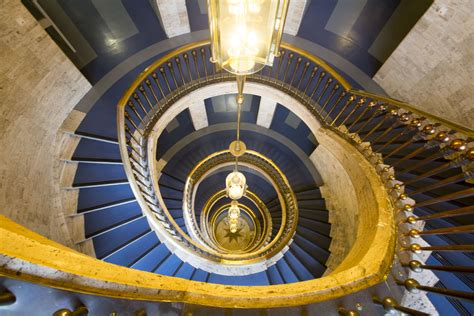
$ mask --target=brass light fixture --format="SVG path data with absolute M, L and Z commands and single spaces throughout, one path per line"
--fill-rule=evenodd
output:
M 272 66 L 274 59 L 278 54 L 288 8 L 289 0 L 208 0 L 209 23 L 211 36 L 212 57 L 211 62 L 215 63 L 224 70 L 236 75 L 238 93 L 236 98 L 237 104 L 237 117 L 236 140 L 231 143 L 229 149 L 235 158 L 235 168 L 226 178 L 226 194 L 234 201 L 228 212 L 228 216 L 230 229 L 236 231 L 240 212 L 238 208 L 238 200 L 244 195 L 247 186 L 245 176 L 238 169 L 238 158 L 245 153 L 246 146 L 240 139 L 240 126 L 241 108 L 244 101 L 243 90 L 246 76 L 260 71 L 266 66 Z

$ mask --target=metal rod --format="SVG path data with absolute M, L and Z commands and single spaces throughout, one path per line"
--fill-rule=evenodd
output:
M 429 215 L 417 217 L 412 217 L 413 221 L 425 221 L 435 219 L 450 217 L 460 216 L 469 214 L 474 213 L 474 206 L 466 206 L 468 207 L 464 207 L 451 210 L 437 213 Z
M 321 109 L 320 113 L 323 113 L 326 107 L 329 102 L 334 96 L 337 91 L 340 87 L 338 84 L 335 84 L 330 94 L 324 103 Z
M 148 105 L 151 111 L 153 111 L 154 107 L 148 96 L 148 95 L 144 87 L 141 85 L 139 88 L 140 93 L 141 93 L 147 102 Z M 145 112 L 146 114 L 148 113 L 146 112 Z
M 314 95 L 318 89 L 321 83 L 323 78 L 326 74 L 323 70 L 320 74 L 320 75 L 316 84 L 311 94 L 310 93 L 310 98 L 313 98 Z
M 299 79 L 298 82 L 297 86 L 296 84 L 297 89 L 299 89 L 301 83 L 306 74 L 310 64 L 310 62 L 305 62 L 304 68 L 303 69 L 302 74 Z
M 456 226 L 443 228 L 433 229 L 422 231 L 416 231 L 415 234 L 422 235 L 434 235 L 451 234 L 466 233 L 470 233 L 474 232 L 474 225 L 466 225 L 462 226 Z M 412 235 L 410 233 L 412 230 L 407 235 Z
M 283 82 L 286 82 L 286 80 L 289 68 L 290 65 L 294 56 L 294 55 L 295 54 L 291 53 L 290 52 L 289 57 L 287 61 L 287 64 L 285 68 L 284 73 Z
M 446 185 L 459 182 L 465 179 L 465 174 L 461 172 L 461 173 L 455 175 L 447 178 L 443 180 L 439 181 L 436 182 L 431 185 L 426 186 L 422 186 L 422 187 L 414 191 L 410 192 L 410 195 L 414 195 L 426 192 Z
M 188 73 L 189 79 L 189 81 L 192 81 L 193 79 L 192 75 L 191 70 L 188 54 L 184 52 L 183 57 L 185 61 L 186 67 Z
M 201 55 L 201 57 L 204 69 L 205 75 L 206 80 L 208 77 L 207 65 L 205 55 L 205 50 L 206 49 L 202 48 L 200 49 Z
M 167 66 L 171 74 L 171 76 L 173 80 L 174 86 L 175 84 L 175 89 L 179 88 L 178 87 L 178 84 L 176 79 L 176 75 L 175 75 L 173 63 L 170 61 L 168 61 L 167 64 Z
M 436 204 L 442 202 L 461 198 L 468 197 L 474 194 L 474 188 L 469 188 L 467 189 L 455 192 L 442 196 L 437 197 L 429 200 L 416 203 L 414 207 L 423 207 L 429 205 Z
M 324 119 L 325 120 L 327 120 L 330 116 L 330 115 L 336 108 L 340 103 L 345 96 L 346 96 L 346 92 L 344 91 L 342 91 L 338 97 L 332 108 L 331 108 L 329 112 L 328 111 Z
M 374 118 L 378 115 L 383 113 L 386 109 L 387 108 L 383 105 L 380 105 L 378 109 L 375 110 L 372 114 L 355 132 L 356 133 L 361 133 L 364 128 L 369 124 L 371 123 Z
M 181 80 L 181 81 L 183 85 L 187 83 L 183 74 L 182 66 L 181 64 L 181 60 L 178 55 L 176 58 L 175 56 L 175 62 L 177 65 Z
M 194 62 L 196 74 L 198 78 L 196 79 L 200 79 L 201 76 L 200 75 L 198 67 L 197 57 L 197 53 L 194 49 L 193 51 L 192 49 L 191 54 Z
M 457 273 L 455 272 L 464 273 L 474 273 L 474 266 L 452 266 L 440 265 L 442 266 L 434 265 L 426 265 L 416 260 L 412 260 L 407 263 L 402 263 L 400 264 L 404 267 L 408 267 L 415 272 L 420 272 L 424 269 L 429 270 L 443 271 Z
M 357 98 L 353 95 L 352 94 L 346 102 L 344 106 L 333 121 L 330 124 L 330 126 L 333 126 L 339 118 L 346 110 L 349 106 L 349 105 Z
M 363 142 L 367 140 L 370 136 L 384 124 L 388 119 L 393 118 L 393 114 L 392 113 L 390 114 L 386 114 L 376 125 L 360 140 Z M 396 123 L 395 121 L 394 125 Z
M 344 125 L 348 120 L 362 105 L 365 101 L 364 99 L 360 99 L 353 108 L 350 112 L 339 125 Z
M 400 311 L 409 315 L 418 316 L 429 316 L 430 314 L 425 313 L 412 309 L 399 305 L 397 301 L 394 299 L 390 297 L 386 297 L 382 299 L 376 296 L 375 295 L 372 299 L 374 303 L 383 306 L 384 310 L 389 313 L 394 311 L 395 310 Z
M 160 83 L 158 78 L 158 74 L 154 72 L 152 74 L 152 78 L 154 79 L 155 83 L 159 89 L 160 92 L 163 97 L 163 99 L 166 99 L 166 95 L 164 94 L 163 89 Z
M 325 85 L 321 93 L 317 99 L 316 102 L 319 103 L 321 99 L 326 92 L 329 86 L 332 82 L 333 80 L 332 78 L 328 78 L 326 81 Z
M 166 85 L 168 89 L 168 92 L 171 93 L 171 88 L 167 77 L 166 72 L 164 67 L 160 67 L 160 69 L 159 70 L 163 77 L 165 81 Z
M 364 117 L 369 110 L 370 109 L 371 109 L 377 104 L 373 102 L 371 102 L 367 104 L 364 109 L 356 118 L 349 126 L 348 129 L 349 131 Z M 365 104 L 366 100 L 364 99 L 360 99 L 365 101 L 364 102 Z M 363 105 L 362 103 L 361 106 Z
M 152 94 L 157 106 L 158 106 L 159 102 L 158 96 L 156 94 L 156 92 L 155 92 L 151 82 L 149 79 L 146 79 L 145 82 Z
M 309 78 L 308 79 L 308 80 L 303 91 L 304 94 L 308 93 L 307 92 L 307 90 L 314 78 L 316 73 L 317 73 L 318 69 L 318 67 L 316 66 L 314 66 Z

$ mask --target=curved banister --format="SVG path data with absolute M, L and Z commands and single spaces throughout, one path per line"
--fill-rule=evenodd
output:
M 432 115 L 403 102 L 387 97 L 355 89 L 339 74 L 325 62 L 301 49 L 282 42 L 282 53 L 275 61 L 273 68 L 266 67 L 258 73 L 247 77 L 248 81 L 274 87 L 295 98 L 311 112 L 323 126 L 344 138 L 354 146 L 372 163 L 391 190 L 398 207 L 404 211 L 446 201 L 454 201 L 472 196 L 472 190 L 468 189 L 430 200 L 417 203 L 404 192 L 405 188 L 395 178 L 399 167 L 411 159 L 422 157 L 419 163 L 413 164 L 404 170 L 414 170 L 437 159 L 446 159 L 453 162 L 438 170 L 430 170 L 429 176 L 435 175 L 442 171 L 459 167 L 467 176 L 456 175 L 437 184 L 425 187 L 423 191 L 410 189 L 413 195 L 447 186 L 454 181 L 471 181 L 472 160 L 474 156 L 471 152 L 473 131 L 469 128 Z M 150 127 L 154 125 L 162 114 L 184 95 L 201 87 L 225 81 L 233 81 L 234 77 L 226 73 L 218 72 L 215 66 L 207 62 L 206 47 L 210 42 L 204 41 L 188 45 L 159 59 L 144 71 L 134 82 L 120 101 L 118 119 L 121 148 L 124 160 L 129 157 L 129 150 L 123 144 L 132 144 L 132 138 L 143 140 L 147 137 Z M 164 204 L 160 219 L 164 223 L 172 223 L 164 227 L 178 240 L 187 242 L 193 247 L 193 242 L 172 221 Z M 151 113 L 150 121 L 136 119 L 140 114 L 132 107 L 134 99 L 143 110 L 147 117 Z M 125 133 L 121 127 L 125 124 L 124 113 L 133 127 L 128 126 L 130 137 L 128 141 Z M 145 83 L 157 102 L 155 108 L 145 94 Z M 155 80 L 162 97 L 157 97 L 153 91 L 150 76 Z M 141 102 L 139 91 L 150 105 L 151 112 L 147 112 Z M 138 156 L 144 158 L 140 151 L 132 148 L 131 157 Z M 128 176 L 134 174 L 130 164 L 125 164 Z M 155 179 L 151 178 L 151 191 L 158 189 Z M 397 166 L 397 170 L 384 162 L 389 159 Z M 404 149 L 417 148 L 406 154 L 400 155 Z M 131 110 L 136 114 L 135 120 L 126 112 Z M 136 185 L 136 191 L 140 192 L 143 185 Z M 461 155 L 464 164 L 456 163 Z M 202 256 L 202 249 L 195 247 L 196 251 Z M 151 160 L 154 156 L 150 152 L 145 150 Z M 146 146 L 147 140 L 136 143 Z M 429 249 L 437 247 L 420 247 L 420 250 Z M 399 256 L 404 255 L 403 246 Z M 412 184 L 408 180 L 407 189 Z M 128 104 L 130 110 L 124 110 Z M 403 224 L 412 225 L 410 221 Z M 410 181 L 417 182 L 418 178 Z M 160 202 L 157 207 L 160 211 Z

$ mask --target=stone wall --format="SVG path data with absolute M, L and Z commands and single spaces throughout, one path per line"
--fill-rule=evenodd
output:
M 433 4 L 401 43 L 374 77 L 375 81 L 381 85 L 391 97 L 406 101 L 425 111 L 473 128 L 474 124 L 474 17 L 474 0 L 435 0 Z
M 62 165 L 60 161 L 60 144 L 67 141 L 67 135 L 61 132 L 64 122 L 76 104 L 90 88 L 90 84 L 56 45 L 43 29 L 18 0 L 4 0 L 0 13 L 0 117 L 0 213 L 29 228 L 45 236 L 68 246 L 73 246 L 63 210 L 66 209 L 61 198 L 64 194 L 60 189 Z M 84 117 L 77 112 L 68 122 L 74 125 Z

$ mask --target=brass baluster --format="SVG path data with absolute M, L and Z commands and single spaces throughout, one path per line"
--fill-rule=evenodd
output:
M 306 74 L 310 64 L 310 62 L 305 62 L 305 63 L 302 74 L 299 79 L 298 82 L 297 86 L 296 84 L 297 89 L 299 89 L 301 83 Z
M 419 154 L 424 151 L 437 146 L 448 141 L 450 139 L 446 131 L 440 131 L 442 132 L 438 132 L 436 136 L 432 139 L 427 142 L 424 146 L 417 149 L 394 162 L 393 161 L 392 166 L 396 166 L 402 162 L 407 160 Z
M 342 91 L 338 97 L 336 101 L 330 111 L 328 112 L 327 113 L 324 119 L 326 122 L 330 116 L 331 113 L 335 110 L 342 100 L 346 95 L 346 92 L 344 91 Z
M 401 150 L 405 148 L 416 141 L 422 140 L 424 138 L 430 135 L 435 133 L 435 127 L 431 124 L 427 124 L 429 125 L 424 126 L 422 130 L 421 129 L 420 134 L 417 134 L 413 137 L 409 139 L 386 155 L 385 158 L 388 158 L 397 153 Z
M 464 165 L 474 160 L 474 149 L 470 149 L 464 154 L 460 156 L 454 160 L 449 161 L 439 166 L 421 174 L 409 180 L 405 181 L 405 185 L 414 183 L 437 174 L 445 171 L 451 168 L 459 167 Z
M 279 77 L 280 70 L 282 62 L 284 58 L 285 52 L 285 50 L 282 50 L 281 49 L 280 54 L 277 70 L 275 74 L 273 74 L 273 75 L 275 79 L 275 81 L 277 81 Z
M 366 141 L 369 137 L 381 127 L 382 127 L 385 122 L 390 119 L 392 119 L 396 117 L 398 117 L 398 110 L 394 109 L 392 109 L 386 114 L 385 114 L 383 118 L 361 139 L 362 142 Z M 392 124 L 398 124 L 398 122 L 396 121 Z
M 140 130 L 133 120 L 131 118 L 128 112 L 126 110 L 124 113 L 125 119 L 129 121 L 135 129 L 141 136 L 143 136 L 142 132 Z
M 167 99 L 160 82 L 159 81 L 157 73 L 153 72 L 152 75 L 153 80 L 154 78 L 155 83 L 159 89 L 159 90 L 161 94 L 165 100 Z
M 430 265 L 426 265 L 416 260 L 412 260 L 407 263 L 401 263 L 402 266 L 410 268 L 413 271 L 418 273 L 425 269 L 428 270 L 432 270 L 450 272 L 457 273 L 455 272 L 464 273 L 474 273 L 474 266 L 446 266 L 444 265 L 440 266 Z
M 310 75 L 310 79 L 309 77 L 308 80 L 305 86 L 303 93 L 306 94 L 307 92 L 307 90 L 310 85 L 310 84 L 313 80 L 319 68 L 316 66 L 314 66 L 312 71 Z
M 433 229 L 422 231 L 420 231 L 416 229 L 412 229 L 410 230 L 406 233 L 403 235 L 415 238 L 421 237 L 419 236 L 424 235 L 438 235 L 449 234 L 466 233 L 470 233 L 474 232 L 474 225 L 465 225 L 461 226 L 457 226 L 441 228 Z
M 136 109 L 136 108 L 131 100 L 129 100 L 127 106 L 128 104 L 128 107 L 132 109 L 132 110 L 142 123 L 144 124 L 143 118 L 141 116 Z
M 328 78 L 324 87 L 321 93 L 317 99 L 316 102 L 319 104 L 320 101 L 322 97 L 323 97 L 327 90 L 329 86 L 332 82 L 333 80 L 332 78 Z
M 368 124 L 370 124 L 374 118 L 378 115 L 383 115 L 383 114 L 387 109 L 385 105 L 383 104 L 382 104 L 378 106 L 378 107 L 372 114 L 365 122 L 365 123 L 358 128 L 358 129 L 354 132 L 358 134 L 362 132 Z
M 174 67 L 171 61 L 168 61 L 167 64 L 168 70 L 170 71 L 172 79 L 173 79 L 173 82 L 176 90 L 178 88 L 178 84 L 176 78 L 174 70 Z
M 178 55 L 176 58 L 175 56 L 175 62 L 177 65 L 181 80 L 181 81 L 183 85 L 187 83 L 183 73 L 181 62 L 181 60 Z
M 349 131 L 365 116 L 368 111 L 373 109 L 377 104 L 375 101 L 370 101 L 364 109 L 354 121 L 349 125 L 348 130 Z
M 357 98 L 353 95 L 351 95 L 348 99 L 343 107 L 336 117 L 331 123 L 330 126 L 333 126 L 336 122 L 346 110 L 352 103 Z
M 197 52 L 194 50 L 192 50 L 191 53 L 194 63 L 195 67 L 195 70 L 197 75 L 197 79 L 200 79 L 201 78 L 200 73 L 198 67 L 197 56 Z
M 376 144 L 392 131 L 394 129 L 397 127 L 404 126 L 403 122 L 404 123 L 406 122 L 410 119 L 409 118 L 408 114 L 404 113 L 399 116 L 398 120 L 397 120 L 388 128 L 380 135 L 372 141 L 372 144 Z M 401 125 L 400 123 L 401 121 Z
M 294 69 L 292 77 L 289 84 L 291 85 L 289 86 L 292 86 L 297 72 L 298 72 L 302 59 L 303 58 L 299 57 L 297 59 L 296 65 Z
M 58 310 L 53 313 L 53 316 L 83 316 L 88 315 L 89 312 L 86 306 L 81 305 L 72 311 L 68 309 L 62 309 Z
M 130 139 L 128 139 L 127 138 L 126 143 L 132 151 L 136 153 L 139 157 L 143 159 L 145 158 L 142 154 L 142 153 L 137 150 L 133 144 L 132 144 Z
M 420 246 L 419 244 L 413 243 L 415 244 L 412 244 L 408 247 L 402 248 L 402 250 L 410 251 L 414 253 L 421 253 L 421 251 L 441 251 L 462 252 L 474 252 L 474 245 L 472 244 L 460 245 L 453 245 L 431 246 Z
M 412 165 L 402 170 L 401 172 L 405 173 L 409 172 L 434 160 L 442 157 L 443 156 L 448 155 L 455 152 L 461 151 L 466 149 L 466 144 L 464 140 L 460 139 L 454 139 L 450 144 L 439 151 Z
M 147 102 L 148 105 L 151 111 L 155 110 L 153 105 L 149 98 L 149 97 L 143 85 L 141 85 L 140 84 L 139 89 L 140 92 Z M 148 113 L 146 112 L 145 112 L 146 114 Z
M 289 67 L 291 63 L 294 56 L 294 55 L 295 54 L 291 53 L 290 52 L 289 57 L 287 61 L 287 64 L 284 71 L 283 83 L 287 82 L 286 81 L 287 76 Z
M 418 316 L 429 316 L 430 314 L 425 313 L 412 309 L 399 305 L 396 301 L 396 300 L 390 297 L 386 297 L 382 299 L 376 296 L 372 297 L 374 303 L 383 306 L 384 310 L 388 313 L 392 314 L 395 311 L 399 311 L 409 315 Z
M 127 125 L 125 125 L 126 131 L 131 137 L 132 138 L 126 138 L 126 142 L 127 142 L 131 144 L 132 143 L 132 139 L 138 146 L 141 146 L 141 144 L 133 135 Z
M 409 278 L 404 281 L 396 279 L 397 284 L 405 287 L 409 292 L 413 293 L 417 293 L 421 290 L 428 292 L 439 294 L 446 296 L 469 301 L 474 301 L 474 292 L 469 292 L 439 288 L 421 285 L 414 279 Z
M 168 78 L 167 79 L 167 75 L 164 67 L 160 67 L 160 69 L 159 70 L 163 77 L 165 81 L 167 89 L 170 94 L 172 90 L 171 89 Z
M 203 65 L 206 81 L 208 79 L 208 75 L 207 66 L 205 55 L 205 49 L 203 48 L 200 49 L 201 55 L 201 57 Z
M 145 83 L 148 87 L 152 94 L 157 106 L 158 106 L 159 102 L 158 96 L 157 96 L 155 91 L 150 80 L 147 78 L 145 81 Z
M 342 316 L 358 316 L 360 315 L 358 311 L 352 310 L 348 310 L 343 307 L 339 307 L 338 310 L 338 314 Z
M 326 107 L 329 102 L 334 96 L 337 91 L 340 87 L 339 84 L 335 84 L 330 94 L 326 100 L 321 108 L 320 114 L 321 112 L 321 115 L 324 111 Z
M 133 166 L 132 165 L 132 170 L 142 177 L 148 180 L 149 176 L 144 175 L 142 172 Z
M 310 98 L 314 98 L 313 97 L 319 87 L 322 80 L 326 75 L 326 72 L 322 71 L 319 76 L 318 80 L 311 94 L 310 93 Z
M 147 111 L 143 105 L 139 96 L 136 92 L 132 94 L 133 99 L 136 101 L 145 114 L 146 115 L 147 115 Z
M 191 70 L 188 54 L 184 52 L 183 57 L 185 61 L 186 66 L 189 78 L 190 83 L 193 79 L 192 75 Z
M 4 289 L 0 294 L 0 306 L 6 306 L 11 305 L 15 303 L 16 299 L 15 295 L 8 290 L 6 289 Z
M 420 122 L 425 119 L 423 118 L 418 119 L 414 118 L 410 123 L 406 125 L 400 133 L 396 133 L 393 137 L 384 143 L 381 147 L 377 148 L 377 151 L 381 152 L 382 151 L 388 146 L 403 136 L 413 131 L 416 131 L 418 127 L 420 127 L 422 123 Z
M 365 98 L 361 98 L 356 104 L 350 112 L 339 125 L 344 125 L 353 114 L 366 102 L 366 100 Z
M 136 159 L 133 155 L 131 156 L 129 156 L 129 157 L 133 163 L 136 163 L 134 164 L 141 166 L 139 167 L 145 168 L 146 166 L 147 165 L 142 165 L 142 163 L 137 160 Z
M 460 216 L 464 215 L 473 214 L 474 212 L 474 206 L 466 206 L 468 207 L 464 207 L 446 211 L 441 212 L 437 212 L 437 213 L 424 216 L 417 217 L 413 216 L 410 216 L 404 221 L 408 223 L 413 223 L 417 221 L 427 221 L 429 220 L 442 218 Z
M 468 179 L 472 178 L 472 173 L 470 176 L 468 173 L 464 174 L 465 173 L 459 173 L 459 174 L 446 178 L 431 185 L 425 186 L 411 192 L 410 191 L 410 195 L 414 195 L 427 192 L 446 185 L 459 182 Z

